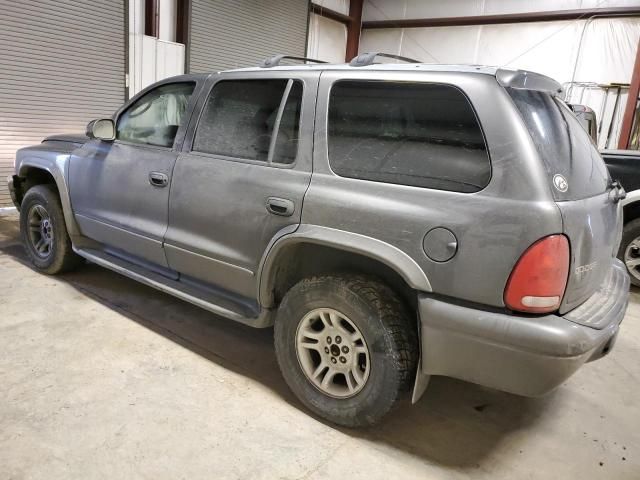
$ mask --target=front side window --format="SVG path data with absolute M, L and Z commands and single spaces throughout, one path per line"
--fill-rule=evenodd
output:
M 195 87 L 193 82 L 162 85 L 152 90 L 133 103 L 118 119 L 117 128 L 117 139 L 140 144 L 168 147 L 172 147 L 178 130 L 182 122 L 191 95 Z
M 371 81 L 339 81 L 333 87 L 330 94 L 328 128 L 328 149 L 330 166 L 336 174 L 350 178 L 460 192 L 477 192 L 488 184 L 491 174 L 491 166 L 483 134 L 470 102 L 460 90 L 452 86 L 439 84 Z
M 302 82 L 283 79 L 271 79 L 269 80 L 224 80 L 215 85 L 207 101 L 195 135 L 193 151 L 250 160 L 291 164 L 297 155 L 302 94 Z

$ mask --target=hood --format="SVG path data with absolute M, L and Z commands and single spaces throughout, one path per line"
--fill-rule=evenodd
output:
M 55 134 L 57 135 L 52 135 L 45 138 L 42 142 L 65 142 L 77 144 L 78 146 L 82 145 L 90 139 L 84 134 Z

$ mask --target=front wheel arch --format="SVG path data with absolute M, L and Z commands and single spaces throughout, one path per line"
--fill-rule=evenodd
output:
M 631 202 L 623 204 L 623 221 L 625 225 L 630 222 L 636 219 L 640 218 L 640 200 L 631 201 Z
M 64 216 L 65 223 L 67 231 L 71 238 L 75 238 L 80 235 L 80 231 L 74 218 L 66 180 L 62 172 L 62 167 L 58 168 L 58 165 L 47 165 L 39 163 L 37 159 L 28 158 L 22 161 L 18 174 L 21 185 L 20 187 L 23 198 L 32 187 L 39 185 L 48 185 L 55 189 L 59 199 Z

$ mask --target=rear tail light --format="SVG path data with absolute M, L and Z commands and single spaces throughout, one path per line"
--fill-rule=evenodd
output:
M 566 287 L 569 270 L 569 243 L 566 236 L 558 234 L 546 237 L 536 242 L 527 249 L 517 262 L 509 278 L 504 294 L 504 300 L 507 307 L 516 311 L 535 313 L 547 313 L 558 309 L 562 300 Z

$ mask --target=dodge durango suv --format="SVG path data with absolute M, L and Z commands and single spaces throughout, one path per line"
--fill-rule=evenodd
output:
M 628 303 L 629 278 L 623 264 L 616 257 L 621 235 L 621 187 L 610 176 L 588 134 L 560 98 L 560 84 L 533 72 L 485 67 L 373 62 L 373 53 L 343 65 L 323 64 L 282 65 L 280 55 L 258 67 L 170 78 L 147 87 L 109 118 L 91 121 L 85 135 L 57 135 L 19 151 L 9 189 L 20 212 L 23 242 L 35 268 L 52 275 L 78 266 L 85 259 L 190 302 L 223 317 L 254 327 L 274 327 L 275 351 L 283 376 L 293 392 L 308 409 L 337 424 L 360 427 L 378 422 L 404 392 L 411 392 L 414 403 L 423 393 L 431 375 L 445 375 L 525 396 L 543 395 L 563 382 L 582 365 L 611 351 Z

